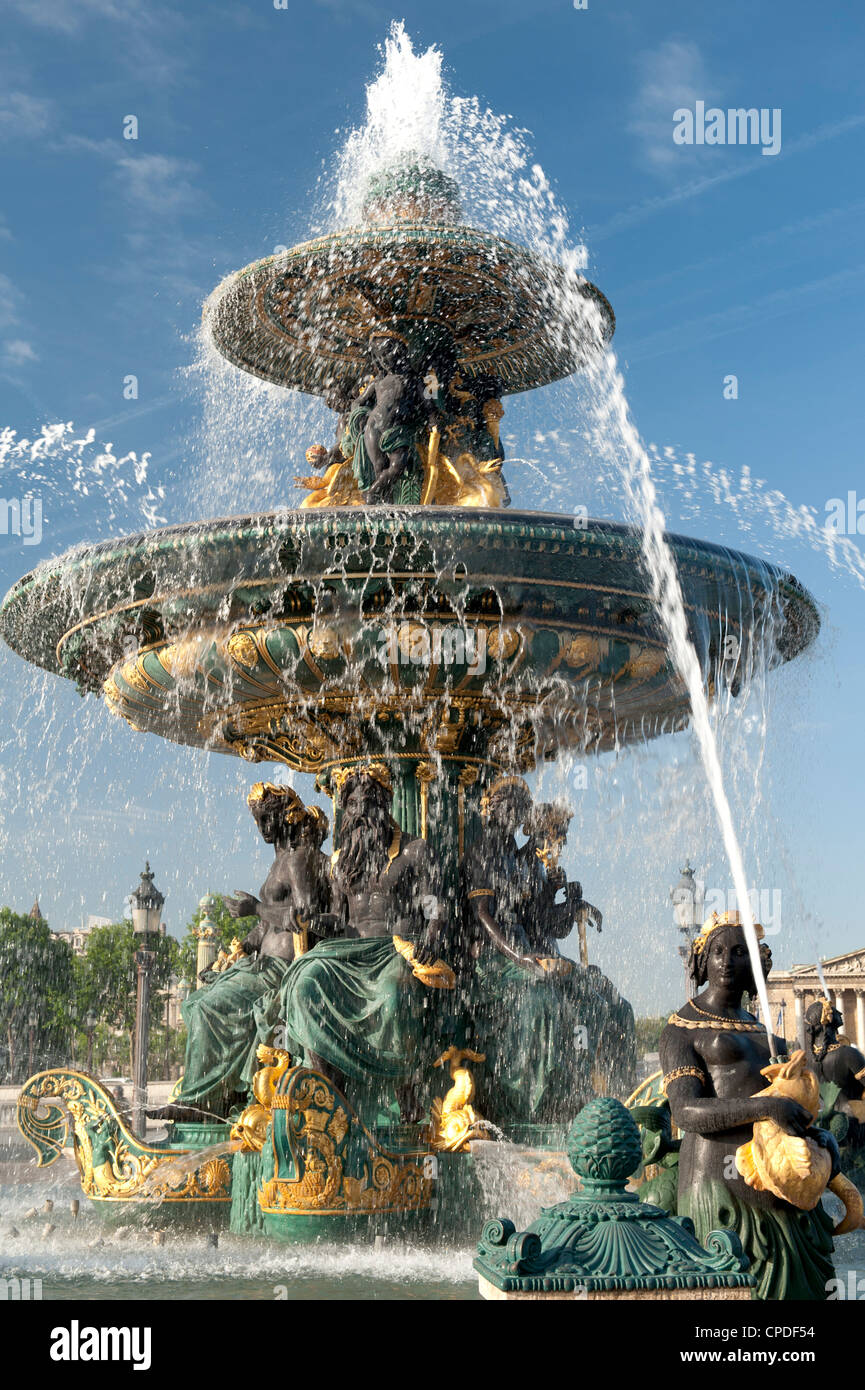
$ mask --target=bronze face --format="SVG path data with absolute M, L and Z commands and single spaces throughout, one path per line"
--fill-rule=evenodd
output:
M 731 926 L 715 930 L 709 939 L 706 956 L 707 981 L 712 990 L 716 990 L 738 1000 L 746 992 L 751 993 L 755 988 L 750 958 L 743 929 L 739 926 Z

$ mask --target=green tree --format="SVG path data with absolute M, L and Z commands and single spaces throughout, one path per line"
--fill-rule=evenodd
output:
M 638 1055 L 657 1051 L 661 1034 L 668 1021 L 668 1015 L 654 1017 L 642 1017 L 635 1020 L 636 1043 Z
M 215 944 L 218 949 L 228 950 L 233 938 L 244 939 L 258 922 L 256 917 L 233 918 L 229 913 L 222 895 L 213 894 L 215 906 L 208 916 L 215 928 Z M 193 989 L 201 983 L 197 978 L 196 963 L 198 941 L 194 934 L 200 926 L 203 915 L 202 909 L 198 908 L 189 922 L 179 947 L 180 954 L 178 972 Z
M 78 978 L 80 993 L 79 1012 L 82 1019 L 89 1011 L 111 1029 L 125 1033 L 128 1040 L 129 1070 L 132 1071 L 137 988 L 136 941 L 131 921 L 124 921 L 93 929 L 89 934 Z M 164 1002 L 158 992 L 167 988 L 172 974 L 179 973 L 179 946 L 176 940 L 168 935 L 150 940 L 156 958 L 151 975 L 150 1021 L 151 1031 L 161 1024 Z
M 4 906 L 0 911 L 0 1028 L 6 1051 L 6 1069 L 13 1080 L 22 1079 L 29 1063 L 30 1013 L 37 1017 L 34 1041 L 34 1061 L 42 1065 L 63 1054 L 67 1040 L 74 1003 L 73 955 L 68 943 L 52 936 L 46 920 L 23 916 Z

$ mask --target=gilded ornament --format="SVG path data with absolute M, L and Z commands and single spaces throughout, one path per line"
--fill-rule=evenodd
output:
M 510 659 L 518 650 L 522 639 L 519 630 L 502 626 L 488 628 L 487 637 L 487 650 L 490 656 L 497 660 Z
M 73 1150 L 84 1193 L 94 1201 L 112 1201 L 154 1196 L 165 1202 L 230 1201 L 231 1166 L 223 1157 L 215 1158 L 189 1172 L 187 1167 L 190 1150 L 157 1148 L 140 1141 L 126 1127 L 115 1106 L 114 1099 L 101 1084 L 84 1074 L 60 1068 L 36 1074 L 27 1081 L 19 1096 L 17 1115 L 19 1129 L 38 1154 L 38 1166 L 50 1166 L 68 1143 L 71 1122 Z
M 292 1059 L 287 1051 L 261 1043 L 256 1050 L 256 1059 L 264 1064 L 253 1076 L 251 1088 L 256 1101 L 246 1108 L 232 1127 L 230 1136 L 232 1143 L 238 1146 L 240 1152 L 261 1152 L 271 1118 L 274 1096 L 279 1082 L 291 1067 Z
M 747 1185 L 758 1191 L 768 1191 L 802 1210 L 811 1210 L 818 1205 L 829 1181 L 832 1165 L 831 1154 L 811 1138 L 796 1136 L 786 1132 L 772 1118 L 754 1122 L 752 1140 L 738 1148 L 735 1156 L 737 1168 Z M 770 1084 L 756 1096 L 777 1096 L 796 1101 L 809 1113 L 812 1124 L 816 1121 L 820 1106 L 820 1090 L 817 1076 L 807 1065 L 804 1051 L 798 1050 L 785 1062 L 772 1063 L 760 1071 Z
M 728 910 L 723 913 L 713 912 L 709 918 L 705 921 L 699 932 L 692 942 L 692 948 L 696 954 L 703 951 L 710 935 L 717 929 L 728 926 L 742 926 L 739 910 Z M 765 935 L 762 925 L 754 922 L 754 927 L 758 940 L 762 940 Z M 697 1009 L 700 1013 L 706 1011 Z
M 345 1097 L 323 1076 L 298 1068 L 282 1077 L 272 1103 L 274 1175 L 264 1180 L 258 1195 L 259 1206 L 266 1217 L 309 1215 L 340 1216 L 378 1212 L 421 1210 L 429 1206 L 433 1182 L 424 1172 L 423 1155 L 395 1155 L 383 1149 L 364 1126 Z
M 225 645 L 226 652 L 231 659 L 239 665 L 250 670 L 259 664 L 260 654 L 255 638 L 248 632 L 239 632 L 230 636 Z
M 487 1128 L 472 1105 L 476 1089 L 473 1074 L 464 1064 L 466 1060 L 482 1064 L 487 1056 L 468 1049 L 459 1049 L 452 1045 L 433 1064 L 437 1069 L 448 1063 L 452 1086 L 443 1098 L 434 1098 L 431 1108 L 430 1143 L 435 1150 L 453 1152 L 468 1151 L 472 1140 L 483 1137 Z
M 308 648 L 317 659 L 332 660 L 337 659 L 343 655 L 342 645 L 339 634 L 335 629 L 324 624 L 315 624 L 308 635 Z
M 443 960 L 438 959 L 429 964 L 420 963 L 415 958 L 414 943 L 394 934 L 393 939 L 394 948 L 406 961 L 411 966 L 414 977 L 427 987 L 452 990 L 456 987 L 456 977 L 454 971 Z

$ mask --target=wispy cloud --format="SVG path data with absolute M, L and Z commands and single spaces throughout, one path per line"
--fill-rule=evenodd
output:
M 19 310 L 23 296 L 6 274 L 0 273 L 0 330 L 11 328 L 19 322 Z
M 786 259 L 788 264 L 803 259 L 813 259 L 817 253 L 814 234 L 829 234 L 838 223 L 849 223 L 854 235 L 861 235 L 861 223 L 865 213 L 865 197 L 796 219 L 741 240 L 729 241 L 722 250 L 698 260 L 674 266 L 657 275 L 640 277 L 621 286 L 618 293 L 623 294 L 638 289 L 643 293 L 691 276 L 701 276 L 701 282 L 706 293 L 711 290 L 711 283 L 705 276 L 704 272 L 734 259 L 741 264 L 751 253 L 770 248 L 774 249 L 784 242 L 795 242 L 797 246 L 788 249 Z
M 28 341 L 21 339 L 12 339 L 3 345 L 3 364 L 11 367 L 18 367 L 38 361 L 38 355 Z
M 63 0 L 58 4 L 45 4 L 35 3 L 31 0 L 6 0 L 10 8 L 15 10 L 35 26 L 65 34 L 77 33 L 91 19 L 122 21 L 127 18 L 130 7 L 122 4 L 117 0 Z
M 0 94 L 0 140 L 26 140 L 43 135 L 51 123 L 53 103 L 49 100 L 18 89 Z
M 694 41 L 670 38 L 657 48 L 643 54 L 638 61 L 640 80 L 628 129 L 637 136 L 643 159 L 652 170 L 665 173 L 682 169 L 683 160 L 693 156 L 692 151 L 673 143 L 673 112 L 680 107 L 693 107 L 696 100 L 703 99 L 710 105 L 715 98 L 715 90 L 710 82 L 699 47 Z
M 587 239 L 591 245 L 610 235 L 637 225 L 658 214 L 731 181 L 757 172 L 779 167 L 784 159 L 814 148 L 823 143 L 862 128 L 865 124 L 865 112 L 826 124 L 793 140 L 786 140 L 778 158 L 770 160 L 755 159 L 738 162 L 717 173 L 693 180 L 665 194 L 653 196 L 617 213 L 607 222 L 591 230 Z
M 24 297 L 7 275 L 0 274 L 0 332 L 4 339 L 0 345 L 0 373 L 7 379 L 16 380 L 15 373 L 39 360 L 38 355 L 29 341 L 17 336 L 12 337 L 6 336 L 15 331 L 20 322 L 20 311 L 24 301 Z
M 138 153 L 134 155 L 124 155 L 116 159 L 116 169 L 127 203 L 134 211 L 162 217 L 179 215 L 200 210 L 204 197 L 191 180 L 198 168 L 192 161 L 159 154 Z
M 798 312 L 814 301 L 821 303 L 865 288 L 865 265 L 858 265 L 802 284 L 798 283 L 777 289 L 755 300 L 730 306 L 711 314 L 700 316 L 648 335 L 630 346 L 627 353 L 629 362 L 648 359 L 687 349 L 697 342 L 702 343 L 751 328 L 757 324 L 794 311 Z
M 177 83 L 186 71 L 189 45 L 182 40 L 189 26 L 189 19 L 171 4 L 142 3 L 138 0 L 42 0 L 6 0 L 6 11 L 13 10 L 24 20 L 47 35 L 52 35 L 67 44 L 74 39 L 88 40 L 95 25 L 103 29 L 111 24 L 124 32 L 125 42 L 117 50 L 120 61 L 152 81 L 162 84 Z M 202 8 L 202 23 L 207 21 Z

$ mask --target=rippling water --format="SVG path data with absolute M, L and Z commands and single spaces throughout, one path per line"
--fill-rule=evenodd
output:
M 273 1300 L 426 1299 L 477 1298 L 477 1282 L 472 1270 L 473 1245 L 439 1246 L 404 1240 L 329 1242 L 291 1246 L 220 1232 L 216 1249 L 209 1244 L 206 1232 L 165 1231 L 164 1245 L 155 1245 L 153 1231 L 142 1227 L 135 1211 L 130 1209 L 128 1226 L 108 1226 L 81 1196 L 77 1173 L 70 1159 L 43 1173 L 22 1164 L 0 1164 L 0 1279 L 15 1276 L 42 1280 L 42 1297 L 47 1300 L 223 1300 L 233 1298 Z M 70 1201 L 80 1196 L 80 1216 L 71 1216 Z M 47 1198 L 56 1203 L 51 1213 L 42 1212 Z M 35 1206 L 38 1215 L 26 1219 L 25 1213 Z

